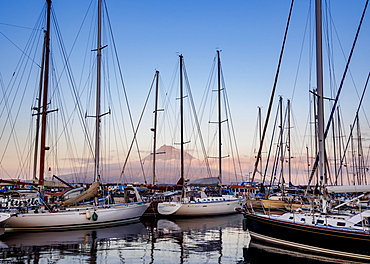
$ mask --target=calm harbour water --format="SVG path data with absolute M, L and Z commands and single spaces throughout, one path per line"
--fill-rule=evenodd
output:
M 81 230 L 57 232 L 20 233 L 6 233 L 0 237 L 0 263 L 134 263 L 243 263 L 243 249 L 249 242 L 249 235 L 242 230 L 242 215 L 236 214 L 227 216 L 204 218 L 175 219 L 171 220 L 163 219 L 144 218 L 141 222 L 114 227 L 88 230 Z
M 103 264 L 108 263 L 260 263 L 267 263 L 272 261 L 276 263 L 322 263 L 332 262 L 307 256 L 297 259 L 297 254 L 251 243 L 252 247 L 249 248 L 250 242 L 249 233 L 242 230 L 242 214 L 235 214 L 227 216 L 175 219 L 161 219 L 145 218 L 140 222 L 132 224 L 100 229 L 53 232 L 23 233 L 11 233 L 0 236 L 0 263 L 66 263 L 70 264 L 79 263 Z

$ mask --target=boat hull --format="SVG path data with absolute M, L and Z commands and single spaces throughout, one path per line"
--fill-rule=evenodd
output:
M 349 259 L 360 259 L 364 261 L 370 261 L 370 234 L 365 232 L 352 231 L 344 230 L 339 228 L 321 227 L 316 225 L 302 224 L 284 221 L 273 218 L 269 218 L 268 216 L 249 213 L 245 215 L 246 227 L 249 230 L 252 240 L 258 240 L 283 247 L 292 248 L 303 251 L 308 251 L 323 255 L 329 255 Z
M 149 206 L 147 203 L 136 203 L 134 204 L 127 204 L 115 205 L 108 207 L 100 207 L 95 209 L 92 207 L 78 208 L 73 208 L 69 210 L 63 210 L 56 212 L 47 212 L 16 214 L 9 218 L 3 225 L 5 232 L 32 231 L 42 231 L 80 229 L 104 226 L 104 227 L 137 222 Z
M 164 202 L 158 204 L 158 211 L 161 215 L 182 216 L 206 216 L 228 214 L 237 213 L 239 208 L 240 210 L 242 205 L 242 200 L 234 199 L 236 200 L 213 202 L 186 203 L 176 202 Z

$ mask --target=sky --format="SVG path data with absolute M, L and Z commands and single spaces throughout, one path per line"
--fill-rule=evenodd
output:
M 216 50 L 221 50 L 222 68 L 240 155 L 244 159 L 249 159 L 243 168 L 245 175 L 250 175 L 256 153 L 256 133 L 258 107 L 262 108 L 262 117 L 265 118 L 274 81 L 291 1 L 285 0 L 276 1 L 272 0 L 252 1 L 243 0 L 227 1 L 216 0 L 210 1 L 166 1 L 129 1 L 107 0 L 106 4 L 134 122 L 138 122 L 155 71 L 159 69 L 164 87 L 170 87 L 174 72 L 178 64 L 178 54 L 183 55 L 190 84 L 196 104 L 200 105 L 203 92 L 206 87 Z M 287 99 L 291 100 L 294 121 L 293 132 L 296 136 L 296 156 L 304 155 L 305 147 L 304 140 L 309 132 L 307 127 L 310 102 L 309 90 L 315 88 L 313 32 L 312 12 L 314 1 L 295 1 L 274 100 L 273 117 L 276 111 L 278 96 L 282 96 L 285 104 Z M 330 76 L 326 65 L 324 75 L 325 93 L 327 97 L 332 97 L 340 82 L 365 2 L 339 0 L 335 1 L 323 1 L 325 7 L 324 30 L 328 30 L 324 42 L 324 64 L 328 65 L 330 56 L 331 69 Z M 0 69 L 2 90 L 9 86 L 26 44 L 45 3 L 41 0 L 33 1 L 21 0 L 4 2 L 0 11 L 0 34 L 1 56 Z M 92 46 L 82 45 L 84 39 L 93 37 L 87 22 L 81 26 L 86 14 L 86 21 L 96 6 L 96 1 L 53 0 L 53 8 L 69 60 L 78 87 L 86 85 L 82 65 L 86 58 L 84 54 L 91 53 Z M 370 38 L 370 19 L 367 13 L 361 31 L 341 97 L 340 105 L 346 129 L 352 123 L 357 106 L 370 66 L 369 42 Z M 139 131 L 138 139 L 143 151 L 150 151 L 152 118 L 150 114 L 143 119 L 144 129 Z M 7 154 L 3 156 L 1 163 L 3 169 L 11 163 L 4 158 L 11 152 L 8 137 L 4 132 L 0 142 L 1 149 L 6 149 Z M 363 126 L 364 148 L 369 150 L 369 123 L 365 115 L 361 118 Z M 1 125 L 10 129 L 5 113 L 4 102 L 1 102 Z M 364 99 L 365 114 L 369 108 L 368 95 Z M 0 178 L 5 178 L 12 169 L 8 167 Z M 60 86 L 68 86 L 60 79 Z M 12 117 L 16 120 L 16 114 L 12 110 Z M 272 119 L 269 126 L 271 136 Z

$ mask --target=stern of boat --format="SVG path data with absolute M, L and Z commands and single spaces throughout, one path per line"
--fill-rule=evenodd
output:
M 176 213 L 180 208 L 183 205 L 180 203 L 174 203 L 168 202 L 164 202 L 162 203 L 158 203 L 158 208 L 157 206 L 158 212 L 162 215 L 172 215 Z

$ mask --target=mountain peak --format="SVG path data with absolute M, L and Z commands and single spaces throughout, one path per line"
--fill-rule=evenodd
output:
M 169 145 L 162 145 L 156 152 L 156 160 L 180 160 L 181 154 L 181 150 Z M 195 159 L 194 157 L 185 151 L 184 154 L 184 159 L 186 160 L 190 160 Z M 152 155 L 150 155 L 146 157 L 145 156 L 144 160 L 150 160 L 152 159 Z

